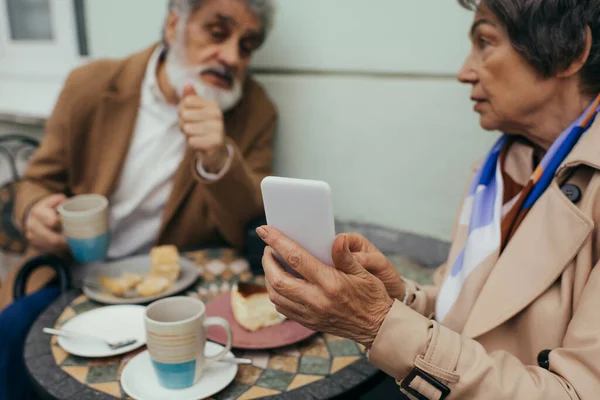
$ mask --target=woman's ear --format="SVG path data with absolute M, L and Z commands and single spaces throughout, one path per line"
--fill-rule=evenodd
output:
M 591 30 L 588 25 L 586 28 L 586 37 L 585 46 L 583 50 L 579 56 L 564 70 L 559 72 L 557 76 L 561 78 L 567 78 L 575 75 L 579 72 L 586 62 L 589 56 L 591 50 L 592 42 L 592 35 Z

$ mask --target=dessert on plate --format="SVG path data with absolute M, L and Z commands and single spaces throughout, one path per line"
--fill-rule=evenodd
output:
M 110 277 L 104 276 L 99 279 L 102 286 L 115 296 L 120 297 L 127 297 L 138 296 L 147 297 L 162 293 L 178 280 L 181 271 L 179 257 L 179 253 L 176 247 L 172 245 L 152 247 L 150 254 L 151 263 L 148 274 L 144 276 L 139 274 L 125 273 L 117 277 Z
M 231 293 L 231 305 L 236 322 L 245 329 L 249 331 L 254 332 L 266 327 L 276 325 L 285 321 L 286 317 L 277 312 L 274 304 L 270 301 L 267 289 L 263 286 L 257 284 L 240 282 L 233 287 Z
M 118 277 L 107 277 L 105 276 L 100 278 L 100 283 L 109 291 L 116 296 L 121 297 L 123 296 L 143 281 L 143 277 L 138 274 L 129 273 L 125 273 Z
M 179 253 L 176 247 L 172 245 L 165 245 L 152 248 L 150 253 L 151 261 L 151 267 L 150 276 L 158 276 L 166 278 L 171 282 L 177 281 L 180 273 L 180 268 Z

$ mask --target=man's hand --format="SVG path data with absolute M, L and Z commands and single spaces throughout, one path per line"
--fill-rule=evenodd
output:
M 223 114 L 217 102 L 202 98 L 197 95 L 192 85 L 188 84 L 184 90 L 184 96 L 179 106 L 179 118 L 181 131 L 186 135 L 188 144 L 193 149 L 198 152 L 198 159 L 200 160 L 205 171 L 215 173 L 221 170 L 226 164 L 228 157 L 228 151 L 225 144 L 225 131 L 224 127 Z
M 30 245 L 42 252 L 56 254 L 68 249 L 66 238 L 62 232 L 62 225 L 57 210 L 58 205 L 67 199 L 65 195 L 61 194 L 53 194 L 37 202 L 30 210 L 25 222 L 25 235 Z

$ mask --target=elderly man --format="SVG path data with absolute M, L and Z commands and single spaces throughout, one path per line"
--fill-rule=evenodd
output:
M 163 34 L 163 43 L 122 60 L 104 60 L 91 63 L 73 72 L 68 79 L 49 120 L 41 147 L 34 156 L 16 196 L 15 216 L 30 244 L 30 255 L 37 253 L 67 254 L 68 249 L 55 208 L 68 196 L 89 193 L 104 194 L 110 201 L 110 222 L 111 240 L 108 258 L 119 258 L 146 252 L 156 244 L 176 244 L 180 249 L 225 242 L 233 246 L 243 246 L 246 223 L 263 212 L 259 183 L 271 171 L 272 149 L 276 110 L 262 88 L 248 76 L 248 67 L 254 51 L 262 45 L 272 24 L 274 6 L 271 0 L 171 0 Z M 41 271 L 30 279 L 30 290 L 38 289 L 48 282 L 49 272 Z M 0 299 L 0 311 L 10 300 L 6 293 Z M 10 279 L 1 291 L 7 292 L 11 285 Z

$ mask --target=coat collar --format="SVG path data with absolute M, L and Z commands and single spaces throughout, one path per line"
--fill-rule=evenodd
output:
M 465 336 L 478 337 L 500 325 L 524 309 L 543 293 L 555 282 L 579 251 L 593 229 L 594 222 L 567 199 L 555 180 L 530 211 L 496 263 L 471 310 L 463 310 L 469 314 L 462 332 Z
M 555 179 L 531 210 L 498 260 L 471 310 L 462 310 L 469 314 L 461 333 L 469 337 L 478 337 L 488 332 L 522 311 L 554 283 L 577 254 L 593 229 L 595 223 L 575 205 L 566 198 L 559 186 L 574 168 L 583 165 L 600 170 L 600 121 L 596 120 L 563 162 L 557 171 Z

